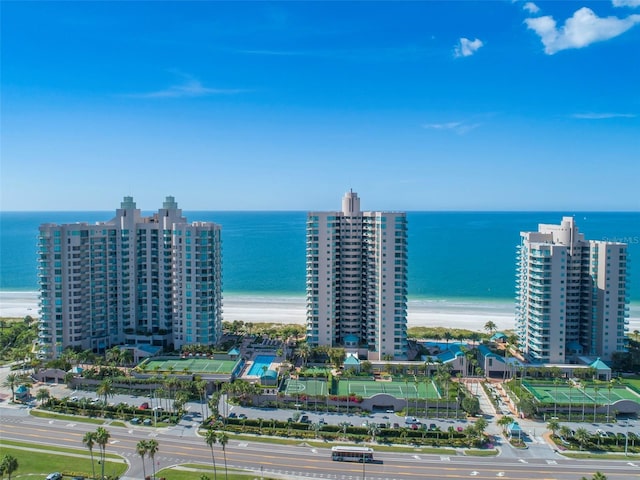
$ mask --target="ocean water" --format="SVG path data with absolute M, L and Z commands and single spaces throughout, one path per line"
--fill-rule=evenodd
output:
M 560 223 L 563 215 L 574 215 L 578 226 L 588 239 L 626 241 L 629 245 L 630 298 L 633 304 L 640 302 L 640 213 L 636 212 L 423 212 L 408 212 L 409 239 L 409 299 L 434 302 L 471 301 L 504 303 L 513 301 L 515 290 L 516 248 L 520 241 L 520 232 L 536 230 L 539 223 Z M 258 297 L 303 296 L 305 292 L 305 234 L 306 212 L 244 212 L 184 211 L 188 221 L 213 221 L 222 225 L 223 249 L 223 284 L 225 293 Z M 36 264 L 36 239 L 39 225 L 43 223 L 65 223 L 107 221 L 114 217 L 114 212 L 0 212 L 0 291 L 37 291 Z

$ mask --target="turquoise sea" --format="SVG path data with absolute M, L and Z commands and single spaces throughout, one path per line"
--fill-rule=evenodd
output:
M 625 241 L 629 244 L 630 297 L 633 304 L 640 302 L 640 212 L 408 212 L 409 238 L 409 299 L 472 300 L 486 302 L 513 302 L 515 290 L 515 263 L 520 231 L 536 230 L 539 223 L 560 223 L 562 216 L 573 215 L 581 232 L 589 239 Z M 305 231 L 306 211 L 276 212 L 184 211 L 188 221 L 213 221 L 222 225 L 223 239 L 223 281 L 225 293 L 266 296 L 303 296 L 305 289 Z M 0 212 L 0 291 L 36 291 L 36 242 L 38 226 L 43 223 L 65 223 L 107 221 L 114 217 L 114 212 Z

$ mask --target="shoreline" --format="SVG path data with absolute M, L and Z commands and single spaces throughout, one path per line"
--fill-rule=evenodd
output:
M 485 323 L 492 320 L 501 331 L 515 328 L 515 302 L 509 302 L 456 299 L 422 299 L 408 299 L 407 327 L 448 327 L 483 332 Z M 226 294 L 224 298 L 223 313 L 223 321 L 241 320 L 245 322 L 262 323 L 305 324 L 305 296 L 285 296 L 258 294 L 251 295 L 239 294 Z M 2 291 L 0 295 L 0 317 L 12 317 L 21 318 L 28 315 L 38 317 L 38 292 L 32 291 Z M 629 331 L 640 330 L 640 306 L 632 304 L 630 308 Z

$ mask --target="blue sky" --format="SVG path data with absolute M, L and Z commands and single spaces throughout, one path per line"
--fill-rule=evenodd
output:
M 359 193 L 366 210 L 640 210 L 640 0 L 586 1 L 540 1 L 442 2 L 2 2 L 1 210 L 114 210 L 125 195 L 133 195 L 142 210 L 157 210 L 166 195 L 173 195 L 184 210 L 338 210 L 342 194 L 352 188 Z

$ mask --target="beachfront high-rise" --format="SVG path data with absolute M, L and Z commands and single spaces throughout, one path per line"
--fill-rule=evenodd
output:
M 627 245 L 623 243 L 603 241 L 587 241 L 579 231 L 572 217 L 563 217 L 560 225 L 540 224 L 538 232 L 522 232 L 518 258 L 518 277 L 516 325 L 522 350 L 527 358 L 533 362 L 556 363 L 568 363 L 577 362 L 580 356 L 600 357 L 604 360 L 610 360 L 614 352 L 624 351 L 625 334 L 628 328 Z
M 219 225 L 206 222 L 187 222 L 173 197 L 167 197 L 161 209 L 151 216 L 144 218 L 131 197 L 125 197 L 113 220 L 98 223 L 44 224 L 40 226 L 38 242 L 38 275 L 40 291 L 40 320 L 39 335 L 40 353 L 44 356 L 57 356 L 68 346 L 100 352 L 115 345 L 149 345 L 179 348 L 185 344 L 216 344 L 221 336 L 222 307 L 221 230 Z
M 307 218 L 306 248 L 307 342 L 313 346 L 345 347 L 373 360 L 391 358 L 402 359 L 407 357 L 407 221 L 405 212 L 361 212 L 359 196 L 351 190 L 342 198 L 342 211 L 326 212 L 309 212 Z

